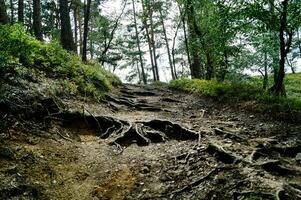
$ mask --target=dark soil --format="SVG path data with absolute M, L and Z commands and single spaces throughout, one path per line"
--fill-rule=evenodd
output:
M 0 131 L 0 199 L 88 199 L 217 199 L 282 199 L 301 199 L 301 143 L 300 124 L 274 120 L 261 113 L 253 113 L 249 105 L 223 102 L 170 90 L 164 87 L 150 86 L 124 85 L 105 96 L 101 103 L 76 99 L 44 98 L 35 100 L 38 106 L 28 109 L 24 105 L 20 113 L 16 107 L 13 114 L 9 115 L 10 110 L 3 102 L 0 118 L 3 122 Z M 30 115 L 23 114 L 29 110 Z

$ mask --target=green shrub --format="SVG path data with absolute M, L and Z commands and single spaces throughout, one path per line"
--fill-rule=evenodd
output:
M 70 53 L 63 49 L 57 41 L 46 44 L 37 40 L 33 37 L 26 33 L 22 26 L 17 24 L 18 25 L 0 25 L 0 72 L 9 67 L 13 68 L 12 70 L 19 71 L 23 74 L 37 70 L 46 77 L 64 80 L 62 83 L 62 90 L 71 94 L 80 93 L 97 97 L 101 96 L 101 93 L 108 91 L 111 87 L 111 85 L 118 85 L 122 83 L 116 76 L 104 70 L 99 64 L 95 63 L 84 64 L 77 55 Z
M 234 100 L 234 99 L 246 101 L 256 101 L 264 104 L 268 106 L 278 106 L 280 110 L 296 109 L 301 110 L 301 98 L 297 95 L 300 95 L 299 89 L 301 83 L 301 79 L 297 80 L 298 84 L 295 83 L 297 81 L 289 80 L 293 78 L 289 77 L 286 79 L 288 91 L 288 97 L 276 97 L 269 95 L 267 91 L 263 90 L 260 84 L 258 84 L 258 81 L 251 81 L 244 83 L 235 83 L 227 81 L 225 82 L 219 82 L 215 80 L 211 80 L 209 81 L 205 80 L 193 79 L 180 79 L 172 81 L 169 84 L 171 88 L 193 93 L 201 94 L 201 95 L 223 99 L 229 99 Z M 291 95 L 292 93 L 297 91 L 299 93 Z M 292 84 L 287 82 L 295 82 Z

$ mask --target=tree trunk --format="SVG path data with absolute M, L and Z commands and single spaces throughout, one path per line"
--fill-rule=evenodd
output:
M 187 18 L 189 37 L 190 49 L 189 49 L 192 53 L 191 73 L 192 78 L 202 78 L 201 67 L 200 55 L 198 41 L 197 27 L 195 27 L 196 24 L 194 16 L 194 9 L 191 0 L 188 0 L 187 3 Z
M 150 5 L 149 12 L 150 26 L 151 42 L 152 47 L 153 51 L 154 65 L 156 76 L 156 81 L 160 81 L 158 66 L 157 59 L 156 49 L 155 42 L 155 34 L 154 30 L 153 15 L 153 9 Z
M 162 26 L 163 34 L 164 34 L 164 38 L 166 45 L 166 47 L 168 55 L 169 64 L 170 66 L 172 79 L 175 80 L 176 78 L 173 65 L 172 59 L 170 51 L 169 43 L 166 30 L 163 17 L 162 11 L 163 10 L 159 9 L 160 14 L 160 18 Z
M 10 22 L 13 23 L 14 23 L 14 5 L 13 0 L 10 0 L 10 4 L 11 14 Z
M 133 12 L 134 20 L 135 30 L 137 46 L 139 53 L 139 57 L 140 65 L 142 72 L 142 79 L 144 84 L 147 84 L 147 80 L 145 72 L 144 67 L 143 61 L 141 48 L 140 45 L 140 40 L 138 32 L 137 21 L 136 17 L 135 0 L 132 0 Z M 137 67 L 139 75 L 139 79 L 141 80 L 140 72 L 138 64 Z
M 24 22 L 24 0 L 18 0 L 18 22 L 23 24 Z
M 33 0 L 33 28 L 34 34 L 37 39 L 41 41 L 43 40 L 42 32 L 41 15 L 41 7 L 40 0 Z
M 88 31 L 88 27 L 90 15 L 90 10 L 91 0 L 87 0 L 87 4 L 85 6 L 84 24 L 83 43 L 83 48 L 82 57 L 82 61 L 86 62 L 87 60 L 87 43 Z
M 287 28 L 287 24 L 288 4 L 288 0 L 284 0 L 282 3 L 283 8 L 281 13 L 280 20 L 279 41 L 280 39 L 280 54 L 279 69 L 276 80 L 273 87 L 272 86 L 271 91 L 277 96 L 281 95 L 284 96 L 286 94 L 284 85 L 285 69 L 285 60 L 290 49 L 292 41 L 292 36 L 293 34 L 290 32 L 288 32 L 288 38 L 286 42 L 285 35 Z
M 61 38 L 60 36 L 62 46 L 65 50 L 76 52 L 75 44 L 74 43 L 73 38 L 73 34 L 71 28 L 70 18 L 69 13 L 68 0 L 59 0 L 60 6 L 60 10 L 61 28 Z
M 299 54 L 301 59 L 301 41 L 299 32 L 299 28 L 298 27 L 297 34 L 297 39 L 299 50 Z
M 263 89 L 266 90 L 268 86 L 268 65 L 267 56 L 267 52 L 264 52 L 264 74 L 263 85 Z
M 206 68 L 207 68 L 206 72 L 207 70 L 206 75 L 206 80 L 211 80 L 213 77 L 213 73 L 214 73 L 213 69 L 214 69 L 213 65 L 213 61 L 211 57 L 211 53 L 210 55 L 209 51 L 207 51 L 206 54 L 207 63 Z
M 156 74 L 156 70 L 155 68 L 153 54 L 152 49 L 151 40 L 149 32 L 149 28 L 147 22 L 147 16 L 149 16 L 145 13 L 147 12 L 145 8 L 145 4 L 143 0 L 142 1 L 143 17 L 142 21 L 146 31 L 147 41 L 148 41 L 148 45 L 150 56 L 151 63 L 153 75 L 153 81 L 156 81 L 157 79 Z
M 82 36 L 83 38 L 82 24 L 81 9 L 78 9 L 77 12 L 78 25 L 79 33 L 79 42 L 78 46 L 79 44 L 79 50 L 80 50 L 79 52 L 81 56 L 83 53 L 83 40 Z
M 192 64 L 189 48 L 188 36 L 187 35 L 186 21 L 185 19 L 187 11 L 187 6 L 185 6 L 184 14 L 183 11 L 182 12 L 179 4 L 179 9 L 180 13 L 183 26 L 183 30 L 184 38 L 185 46 L 188 62 L 190 71 L 192 71 Z
M 78 45 L 78 26 L 77 21 L 78 23 L 77 14 L 78 6 L 75 6 L 73 11 L 74 23 L 74 41 L 77 55 L 78 53 L 77 49 Z
M 4 24 L 8 23 L 8 17 L 6 11 L 5 1 L 4 0 L 0 0 L 0 24 Z
M 172 52 L 172 59 L 174 70 L 174 74 L 176 79 L 178 78 L 177 75 L 176 65 L 175 54 L 175 48 L 176 40 L 178 33 L 178 31 L 181 25 L 181 19 L 177 26 L 173 39 Z

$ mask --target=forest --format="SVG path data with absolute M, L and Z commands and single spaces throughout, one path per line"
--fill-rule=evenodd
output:
M 259 200 L 301 200 L 301 0 L 74 0 L 0 0 L 0 199 L 7 200 L 56 199 L 60 200 L 141 199 Z

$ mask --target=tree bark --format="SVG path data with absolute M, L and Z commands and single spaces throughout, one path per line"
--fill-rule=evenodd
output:
M 61 36 L 60 38 L 62 46 L 65 50 L 76 52 L 75 44 L 74 43 L 73 38 L 73 34 L 71 28 L 70 18 L 69 13 L 68 0 L 59 0 L 60 6 L 60 10 L 61 28 Z
M 140 65 L 142 72 L 142 79 L 144 84 L 147 84 L 147 80 L 145 72 L 144 67 L 143 61 L 141 48 L 140 45 L 140 40 L 138 32 L 137 21 L 136 17 L 135 0 L 132 0 L 133 12 L 134 20 L 135 30 L 137 46 L 139 53 L 139 57 Z M 137 66 L 137 67 L 139 75 L 139 79 L 141 80 L 140 71 L 138 65 Z
M 18 0 L 18 22 L 23 24 L 24 22 L 24 0 Z
M 13 23 L 14 23 L 14 5 L 13 0 L 10 0 L 10 9 L 11 13 L 10 22 Z
M 78 6 L 75 6 L 73 10 L 74 26 L 74 40 L 76 51 L 76 53 L 78 53 L 77 49 L 78 45 L 78 26 L 77 21 L 78 23 L 77 14 Z
M 34 34 L 37 39 L 41 41 L 43 40 L 42 30 L 41 17 L 41 7 L 40 0 L 33 0 L 33 28 Z
M 187 19 L 189 36 L 190 50 L 192 54 L 191 73 L 192 78 L 204 78 L 202 77 L 201 66 L 200 55 L 198 41 L 198 35 L 201 35 L 196 32 L 198 31 L 196 25 L 194 13 L 194 9 L 193 4 L 191 0 L 187 0 Z
M 176 78 L 173 65 L 171 54 L 170 50 L 169 43 L 166 30 L 163 17 L 162 11 L 163 10 L 159 9 L 160 14 L 160 18 L 162 26 L 163 34 L 164 34 L 164 38 L 166 45 L 166 47 L 168 55 L 169 64 L 170 66 L 172 79 L 175 80 Z
M 6 11 L 5 1 L 4 0 L 0 0 L 0 24 L 7 24 L 8 22 L 8 17 Z
M 274 94 L 274 95 L 278 96 L 280 95 L 285 96 L 286 92 L 285 91 L 284 83 L 285 71 L 285 61 L 290 49 L 292 41 L 292 36 L 293 36 L 292 32 L 287 32 L 288 38 L 286 42 L 285 35 L 285 34 L 287 30 L 287 23 L 288 5 L 288 1 L 290 0 L 285 0 L 282 2 L 282 6 L 283 6 L 280 18 L 280 28 L 279 32 L 280 48 L 280 53 L 279 70 L 277 76 L 277 78 L 271 90 Z
M 88 31 L 88 27 L 90 15 L 90 10 L 91 0 L 87 0 L 87 5 L 86 3 L 85 8 L 84 25 L 83 42 L 83 48 L 82 57 L 82 61 L 86 62 L 87 60 L 87 43 Z
M 83 37 L 82 39 L 83 35 L 82 26 L 82 22 L 81 9 L 78 9 L 77 12 L 78 25 L 79 33 L 79 42 L 78 46 L 79 44 L 79 50 L 80 50 L 79 52 L 81 56 L 83 53 Z
M 187 6 L 185 6 L 184 14 L 183 11 L 182 12 L 179 4 L 178 8 L 179 6 L 179 10 L 180 12 L 181 18 L 183 25 L 183 29 L 184 39 L 186 52 L 189 66 L 190 71 L 192 71 L 192 64 L 189 48 L 188 36 L 187 35 L 186 21 L 185 19 L 187 11 Z
M 149 8 L 150 27 L 151 41 L 151 43 L 153 51 L 154 65 L 156 76 L 156 81 L 160 81 L 158 66 L 157 59 L 156 49 L 155 42 L 155 34 L 154 30 L 153 15 L 153 11 L 152 4 Z
M 142 20 L 144 27 L 146 31 L 147 41 L 148 41 L 148 45 L 150 56 L 151 63 L 153 75 L 153 81 L 156 81 L 157 79 L 156 74 L 156 70 L 155 68 L 153 54 L 152 49 L 151 40 L 149 32 L 149 29 L 147 21 L 147 16 L 148 16 L 146 12 L 144 0 L 142 0 L 142 5 L 143 15 Z

